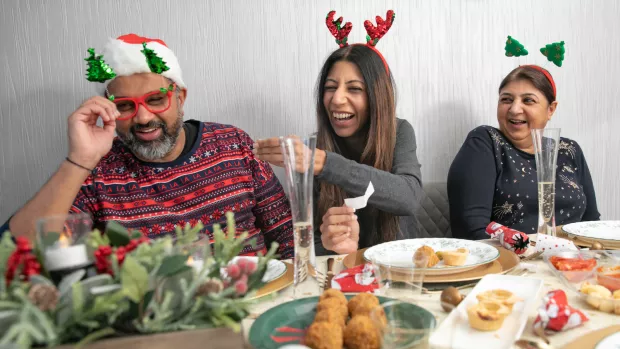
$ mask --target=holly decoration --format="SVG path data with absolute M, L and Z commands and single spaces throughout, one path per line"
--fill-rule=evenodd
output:
M 120 268 L 125 260 L 125 256 L 137 248 L 140 244 L 144 243 L 148 244 L 150 240 L 144 236 L 137 239 L 131 239 L 126 246 L 112 247 L 107 245 L 99 246 L 94 253 L 96 270 L 100 274 L 107 274 L 114 276 L 114 272 L 113 263 L 116 263 Z M 112 255 L 114 252 L 115 262 L 112 261 Z
M 547 57 L 547 60 L 553 62 L 556 66 L 561 67 L 564 59 L 565 48 L 564 47 L 564 41 L 560 41 L 562 42 L 551 43 L 540 49 L 540 51 L 543 55 Z
M 367 32 L 366 40 L 368 45 L 375 46 L 380 39 L 388 32 L 391 27 L 393 23 L 395 18 L 395 14 L 393 10 L 388 10 L 386 14 L 386 19 L 384 20 L 380 16 L 376 16 L 376 20 L 377 26 L 375 27 L 369 19 L 364 22 L 364 26 Z
M 259 253 L 257 260 L 237 257 L 247 245 L 257 243 L 254 239 L 248 241 L 248 232 L 238 236 L 232 211 L 227 213 L 225 230 L 215 223 L 209 236 L 199 236 L 204 228 L 199 221 L 193 228 L 189 223 L 184 227 L 176 226 L 174 243 L 171 235 L 149 240 L 138 231 L 129 231 L 117 223 L 109 221 L 104 232 L 93 230 L 83 242 L 93 254 L 96 268 L 101 274 L 87 275 L 86 269 L 79 269 L 67 275 L 56 285 L 45 276 L 45 265 L 39 265 L 34 256 L 40 256 L 48 240 L 33 246 L 23 237 L 13 241 L 8 230 L 0 239 L 0 347 L 25 349 L 35 347 L 55 347 L 61 344 L 76 343 L 81 347 L 92 341 L 115 335 L 151 334 L 205 328 L 226 327 L 238 332 L 241 328 L 240 323 L 249 313 L 257 290 L 264 285 L 262 280 L 270 260 L 274 258 L 278 246 L 275 242 L 266 254 Z M 192 262 L 194 258 L 200 259 L 200 265 Z
M 335 11 L 330 11 L 326 18 L 326 24 L 330 32 L 335 38 L 337 43 L 341 48 L 347 46 L 348 36 L 352 28 L 352 24 L 350 22 L 346 22 L 342 28 L 343 17 L 340 17 L 334 21 Z
M 164 72 L 169 70 L 169 68 L 163 60 L 163 59 L 158 56 L 157 55 L 154 50 L 147 48 L 145 41 L 142 45 L 143 45 L 143 50 L 140 51 L 145 55 L 150 71 L 154 73 L 160 74 Z
M 508 57 L 515 57 L 524 56 L 528 55 L 528 52 L 520 42 L 510 36 L 509 35 L 506 42 L 505 51 L 505 55 Z
M 5 280 L 7 287 L 9 286 L 16 276 L 18 276 L 20 280 L 28 281 L 32 275 L 40 275 L 41 267 L 36 257 L 32 252 L 32 248 L 28 239 L 24 237 L 16 237 L 16 247 L 12 254 L 8 257 L 5 273 Z
M 116 75 L 112 68 L 107 64 L 105 62 L 102 55 L 96 55 L 94 48 L 90 48 L 86 51 L 88 51 L 90 55 L 85 59 L 88 63 L 87 76 L 87 80 L 93 82 L 98 82 L 102 83 L 108 80 L 113 79 Z

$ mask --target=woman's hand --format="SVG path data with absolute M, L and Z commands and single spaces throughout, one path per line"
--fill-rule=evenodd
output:
M 259 140 L 254 145 L 254 153 L 259 160 L 265 161 L 275 166 L 284 167 L 284 157 L 279 137 L 268 138 L 270 139 Z M 307 160 L 311 150 L 296 136 L 290 136 L 296 138 L 294 141 L 296 168 L 296 172 L 305 172 L 309 164 L 308 161 L 304 162 L 304 156 Z M 315 176 L 321 173 L 325 163 L 326 154 L 323 150 L 317 149 L 315 151 L 314 168 L 314 174 Z
M 336 252 L 338 254 L 347 254 L 357 251 L 359 239 L 359 223 L 355 214 L 355 209 L 344 206 L 340 207 L 333 207 L 329 209 L 323 217 L 321 226 L 320 226 L 322 245 L 328 250 Z

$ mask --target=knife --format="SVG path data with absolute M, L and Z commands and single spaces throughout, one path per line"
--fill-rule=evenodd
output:
M 333 266 L 335 259 L 331 257 L 327 259 L 327 268 L 325 284 L 324 286 L 324 290 L 330 289 L 331 287 L 331 283 L 334 276 L 333 271 Z

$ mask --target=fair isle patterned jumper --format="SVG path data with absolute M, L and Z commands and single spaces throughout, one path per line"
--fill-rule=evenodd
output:
M 174 233 L 174 225 L 190 223 L 194 227 L 200 220 L 211 239 L 213 223 L 225 224 L 225 212 L 234 211 L 238 235 L 248 230 L 250 239 L 256 238 L 256 246 L 247 245 L 241 254 L 254 255 L 260 251 L 265 252 L 275 240 L 279 245 L 278 253 L 282 259 L 292 257 L 294 248 L 290 206 L 282 187 L 269 165 L 255 158 L 252 152 L 253 141 L 245 132 L 233 126 L 201 122 L 198 127 L 198 136 L 192 148 L 188 153 L 169 163 L 146 163 L 136 158 L 119 139 L 115 139 L 111 150 L 100 162 L 84 183 L 71 208 L 71 212 L 87 212 L 92 216 L 96 226 L 113 220 L 132 230 L 138 230 L 151 239 Z

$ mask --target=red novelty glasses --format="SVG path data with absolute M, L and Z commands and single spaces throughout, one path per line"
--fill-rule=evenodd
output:
M 167 88 L 162 88 L 156 91 L 151 92 L 139 97 L 132 97 L 114 98 L 113 100 L 121 116 L 116 119 L 118 120 L 128 120 L 132 118 L 137 114 L 140 104 L 150 112 L 155 114 L 164 112 L 170 108 L 173 92 L 176 87 L 176 84 L 172 84 Z

